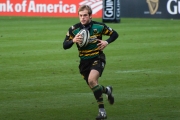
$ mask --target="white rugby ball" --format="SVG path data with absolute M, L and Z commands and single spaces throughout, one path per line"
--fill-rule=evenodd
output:
M 87 46 L 87 45 L 89 41 L 90 34 L 88 30 L 86 29 L 81 29 L 78 34 L 81 34 L 82 38 L 82 43 L 78 44 L 80 47 L 84 47 Z

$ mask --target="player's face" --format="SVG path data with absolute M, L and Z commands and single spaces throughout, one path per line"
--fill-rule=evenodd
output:
M 86 25 L 84 24 L 88 24 L 91 20 L 91 16 L 88 14 L 88 10 L 84 10 L 79 12 L 79 17 L 81 24 Z

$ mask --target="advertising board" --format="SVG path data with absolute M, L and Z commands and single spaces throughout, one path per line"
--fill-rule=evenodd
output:
M 77 17 L 78 15 L 78 9 L 80 5 L 89 5 L 92 7 L 93 13 L 93 17 L 96 18 L 102 18 L 104 22 L 105 21 L 111 21 L 115 19 L 115 20 L 119 21 L 121 16 L 121 18 L 124 18 L 130 17 L 133 18 L 155 18 L 180 19 L 180 0 L 0 0 L 0 16 L 38 16 L 69 17 Z M 111 17 L 111 13 L 114 12 L 115 14 L 114 13 Z M 109 2 L 111 4 L 106 4 Z M 115 4 L 111 2 L 116 2 Z M 102 6 L 104 5 L 105 7 Z M 104 12 L 109 12 L 107 13 Z
M 103 3 L 103 15 L 102 16 L 103 22 L 114 22 L 119 23 L 120 21 L 120 0 L 104 0 Z
M 141 18 L 167 18 L 180 19 L 180 0 L 138 0 L 121 0 L 121 16 L 124 17 Z
M 93 17 L 98 18 L 102 17 L 102 0 L 1 0 L 0 3 L 0 16 L 45 16 L 64 17 L 77 17 L 78 15 L 78 9 L 80 5 L 85 5 L 83 4 L 90 5 L 93 11 Z

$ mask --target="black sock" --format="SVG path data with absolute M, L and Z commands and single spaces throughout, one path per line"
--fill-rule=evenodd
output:
M 107 90 L 103 85 L 99 85 L 102 87 L 102 92 L 106 94 L 107 94 Z
M 98 104 L 99 108 L 104 108 L 103 97 L 102 92 L 103 94 L 103 87 L 100 85 L 96 85 L 98 86 L 94 86 L 92 89 L 93 92 Z

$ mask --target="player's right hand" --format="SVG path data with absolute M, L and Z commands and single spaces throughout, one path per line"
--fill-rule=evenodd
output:
M 82 36 L 79 34 L 78 34 L 74 37 L 73 41 L 74 43 L 78 43 L 78 44 L 82 43 Z

